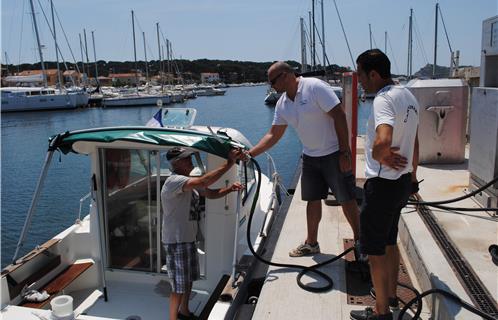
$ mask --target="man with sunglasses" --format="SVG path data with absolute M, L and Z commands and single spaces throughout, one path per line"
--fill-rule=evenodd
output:
M 307 224 L 307 235 L 305 241 L 296 248 L 289 252 L 290 257 L 297 257 L 319 253 L 320 249 L 318 242 L 318 229 L 322 214 L 321 200 L 327 198 L 329 187 L 333 191 L 337 200 L 341 205 L 344 213 L 352 229 L 355 241 L 359 236 L 359 211 L 355 195 L 355 178 L 352 172 L 351 159 L 346 118 L 339 99 L 334 92 L 332 87 L 325 82 L 315 78 L 296 77 L 292 68 L 284 62 L 276 62 L 268 70 L 268 80 L 270 84 L 277 92 L 282 94 L 276 105 L 274 119 L 270 129 L 257 145 L 248 151 L 249 156 L 254 157 L 266 151 L 279 141 L 289 124 L 294 127 L 303 145 L 303 162 L 301 182 L 302 199 L 307 202 L 306 216 Z M 359 253 L 355 251 L 356 260 L 361 260 Z
M 233 149 L 229 152 L 227 161 L 219 167 L 198 177 L 189 176 L 194 168 L 192 161 L 192 152 L 184 148 L 174 147 L 167 152 L 166 157 L 172 169 L 172 174 L 165 182 L 161 191 L 161 199 L 163 211 L 162 232 L 162 240 L 166 254 L 166 263 L 168 275 L 172 282 L 172 291 L 170 295 L 170 302 L 169 319 L 195 319 L 188 306 L 193 281 L 199 280 L 199 264 L 197 254 L 196 239 L 198 224 L 200 219 L 199 200 L 200 195 L 210 199 L 220 198 L 231 192 L 240 190 L 244 187 L 237 182 L 225 188 L 215 189 L 207 188 L 214 183 L 235 164 L 236 160 L 241 160 L 243 156 L 240 150 Z

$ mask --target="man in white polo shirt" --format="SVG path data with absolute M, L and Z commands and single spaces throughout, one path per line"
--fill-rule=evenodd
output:
M 344 213 L 353 231 L 355 241 L 359 238 L 359 211 L 355 195 L 355 177 L 351 170 L 351 155 L 346 118 L 340 102 L 333 90 L 326 82 L 315 78 L 296 77 L 292 68 L 284 62 L 276 62 L 268 70 L 268 80 L 272 87 L 279 93 L 283 93 L 276 105 L 274 118 L 271 128 L 255 147 L 249 150 L 249 155 L 254 157 L 264 152 L 276 144 L 283 135 L 289 124 L 294 127 L 303 145 L 303 164 L 301 181 L 302 199 L 307 202 L 307 236 L 304 242 L 288 253 L 292 257 L 314 254 L 320 252 L 318 241 L 318 229 L 322 214 L 321 201 L 327 197 L 329 188 L 331 188 L 337 200 L 341 205 Z
M 350 311 L 351 319 L 360 320 L 393 320 L 392 311 L 399 308 L 396 293 L 399 264 L 399 253 L 397 245 L 398 224 L 402 208 L 406 205 L 410 194 L 416 191 L 417 184 L 416 172 L 418 161 L 418 146 L 417 131 L 419 119 L 419 104 L 409 90 L 402 86 L 395 85 L 391 78 L 389 58 L 377 48 L 363 52 L 357 59 L 358 79 L 366 93 L 376 94 L 373 103 L 373 109 L 367 124 L 367 138 L 365 147 L 366 161 L 364 195 L 360 217 L 360 251 L 364 254 L 368 254 L 372 281 L 376 298 L 375 310 L 369 308 L 359 311 Z

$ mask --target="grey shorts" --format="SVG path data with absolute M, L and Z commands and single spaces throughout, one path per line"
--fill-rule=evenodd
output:
M 314 157 L 308 156 L 303 154 L 303 160 L 301 184 L 302 200 L 307 201 L 326 199 L 328 194 L 329 187 L 340 204 L 355 199 L 355 177 L 351 171 L 345 172 L 340 172 L 339 161 L 339 152 L 335 152 L 326 156 Z
M 185 293 L 190 283 L 199 279 L 200 273 L 196 243 L 176 243 L 174 244 L 163 244 L 166 252 L 166 264 L 168 276 L 172 282 L 172 291 L 176 293 Z

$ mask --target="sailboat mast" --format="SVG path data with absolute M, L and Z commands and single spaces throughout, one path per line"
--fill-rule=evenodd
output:
M 80 47 L 81 59 L 82 69 L 82 73 L 84 76 L 85 72 L 85 68 L 83 52 L 83 45 L 81 35 L 81 33 L 79 33 Z
M 307 70 L 307 63 L 306 58 L 307 54 L 306 53 L 306 43 L 304 25 L 304 20 L 301 16 L 300 20 L 301 36 L 301 72 L 306 72 Z
M 410 9 L 409 25 L 408 44 L 408 49 L 407 68 L 407 77 L 410 78 L 412 74 L 412 39 L 412 25 L 413 9 Z
M 60 72 L 59 60 L 58 53 L 58 49 L 56 35 L 56 28 L 54 16 L 54 9 L 53 2 L 52 0 L 50 1 L 51 7 L 51 11 L 53 30 L 53 34 L 55 45 L 56 58 L 57 76 L 58 82 L 57 87 L 59 87 L 60 88 L 62 84 Z
M 137 66 L 136 47 L 135 31 L 134 22 L 134 12 L 132 9 L 131 13 L 132 17 L 132 24 L 133 38 L 134 56 L 135 77 L 135 79 L 137 91 L 138 94 L 138 81 Z
M 94 35 L 94 31 L 91 31 L 92 37 L 93 49 L 94 53 L 95 71 L 95 76 L 96 84 L 99 85 L 98 76 L 98 70 L 96 54 L 95 40 Z
M 313 70 L 317 69 L 316 68 L 316 42 L 315 33 L 315 2 L 316 1 L 312 0 L 312 23 L 311 27 L 312 31 L 312 54 Z
M 439 3 L 436 3 L 435 16 L 435 33 L 434 50 L 434 54 L 433 73 L 433 78 L 437 77 L 436 76 L 436 72 L 437 54 L 437 49 L 438 23 L 438 17 Z
M 36 36 L 38 49 L 39 53 L 41 66 L 42 70 L 42 75 L 44 83 L 45 88 L 46 87 L 48 86 L 47 79 L 43 57 L 40 40 L 39 33 L 36 20 L 34 7 L 33 0 L 30 0 L 30 4 L 32 12 L 33 20 L 34 27 Z
M 161 86 L 163 86 L 164 83 L 163 82 L 162 63 L 161 46 L 159 32 L 159 23 L 156 23 L 156 28 L 158 47 L 159 66 L 159 74 L 161 82 Z M 161 88 L 161 92 L 162 90 L 164 88 Z
M 146 80 L 150 79 L 149 78 L 148 69 L 148 63 L 146 47 L 145 34 L 145 32 L 142 32 L 143 34 L 144 51 L 145 59 L 145 64 L 146 76 Z
M 371 25 L 369 22 L 369 35 L 370 49 L 373 49 L 372 44 L 372 34 L 371 29 Z
M 324 3 L 323 5 L 324 0 L 321 0 L 321 10 L 322 28 L 322 43 L 323 61 L 323 66 L 325 71 L 326 69 L 326 55 L 325 42 L 325 38 L 324 29 L 325 31 L 324 24 Z

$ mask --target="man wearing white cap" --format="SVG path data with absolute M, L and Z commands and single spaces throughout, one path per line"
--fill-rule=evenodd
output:
M 166 156 L 172 168 L 172 174 L 165 182 L 161 191 L 161 199 L 163 212 L 162 231 L 162 240 L 166 253 L 166 263 L 168 275 L 172 281 L 172 292 L 170 296 L 170 302 L 169 319 L 195 319 L 194 315 L 189 311 L 188 303 L 193 281 L 199 279 L 199 265 L 196 244 L 195 245 L 199 218 L 200 220 L 199 199 L 200 194 L 210 199 L 220 198 L 231 192 L 240 190 L 244 187 L 237 182 L 225 188 L 215 189 L 208 188 L 233 166 L 236 160 L 243 158 L 241 151 L 233 149 L 229 152 L 227 161 L 218 168 L 198 177 L 189 176 L 194 168 L 192 161 L 192 152 L 184 148 L 174 147 L 168 151 Z

